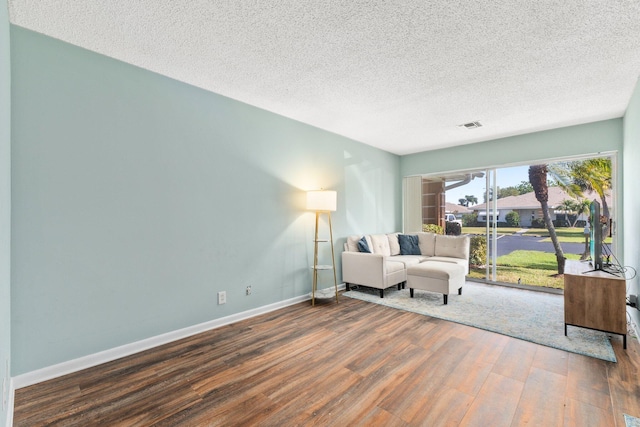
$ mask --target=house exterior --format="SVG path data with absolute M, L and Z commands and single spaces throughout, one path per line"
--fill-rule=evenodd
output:
M 454 204 L 446 201 L 445 206 L 445 213 L 448 214 L 453 214 L 458 220 L 462 219 L 462 216 L 473 212 L 470 208 L 460 205 Z
M 535 219 L 543 218 L 540 202 L 536 199 L 534 191 L 523 195 L 503 197 L 497 200 L 497 222 L 505 222 L 507 213 L 514 211 L 517 212 L 520 218 L 520 226 L 525 227 L 530 227 Z M 576 200 L 559 187 L 554 186 L 548 188 L 548 198 L 549 211 L 552 221 L 566 219 L 567 213 L 559 208 L 563 200 Z M 469 209 L 478 214 L 478 222 L 482 223 L 487 221 L 487 203 L 471 206 Z M 583 195 L 583 199 L 600 201 L 599 196 L 594 192 L 587 192 Z M 607 196 L 607 203 L 612 213 L 612 201 L 610 196 Z M 587 220 L 588 214 L 583 214 L 578 217 L 579 220 Z M 489 220 L 493 220 L 490 215 Z

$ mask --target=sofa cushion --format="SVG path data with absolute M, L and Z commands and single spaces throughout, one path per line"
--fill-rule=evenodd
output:
M 401 262 L 407 267 L 411 265 L 416 265 L 429 259 L 431 258 L 425 256 L 419 255 L 398 255 L 391 258 L 390 258 L 392 261 Z
M 368 253 L 372 253 L 372 252 L 364 235 L 357 243 L 357 245 L 359 252 Z
M 435 256 L 444 257 L 451 257 L 455 258 L 468 259 L 469 245 L 469 236 L 452 236 L 436 235 Z
M 391 250 L 390 252 L 390 247 L 388 238 L 386 234 L 379 235 L 370 235 L 372 245 L 371 249 L 374 254 L 379 254 L 385 256 L 390 256 Z
M 418 235 L 411 235 L 399 234 L 398 237 L 401 255 L 421 255 L 421 254 L 418 242 Z
M 385 265 L 387 273 L 387 274 L 404 271 L 405 270 L 405 266 L 404 264 L 400 262 L 390 261 L 386 261 Z
M 358 241 L 364 236 L 358 235 L 352 235 L 347 237 L 347 243 L 346 241 L 347 249 L 350 252 L 359 252 L 358 243 Z
M 360 250 L 358 246 L 358 242 L 364 237 L 370 250 L 372 246 L 372 245 L 370 237 L 368 235 L 362 236 L 364 235 L 352 235 L 347 237 L 347 243 L 346 241 L 347 250 L 350 252 L 360 252 Z
M 419 245 L 421 254 L 427 256 L 435 256 L 436 233 L 422 232 L 417 233 L 419 241 Z
M 392 233 L 387 235 L 389 241 L 390 253 L 391 256 L 400 255 L 400 248 L 399 244 L 398 235 L 400 233 Z
M 429 262 L 440 262 L 451 263 L 456 264 L 464 268 L 465 275 L 469 274 L 469 264 L 467 259 L 456 258 L 450 257 L 441 257 L 435 256 L 433 257 L 429 257 L 424 261 Z
M 448 280 L 454 276 L 457 276 L 460 280 L 460 276 L 464 276 L 462 267 L 454 263 L 429 261 L 429 262 L 420 263 L 419 265 L 411 266 L 407 268 L 407 274 L 413 276 L 417 276 L 436 279 Z

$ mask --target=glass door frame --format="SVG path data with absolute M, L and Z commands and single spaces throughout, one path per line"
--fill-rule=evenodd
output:
M 485 235 L 487 239 L 486 268 L 484 282 L 510 285 L 510 283 L 497 282 L 497 248 L 498 232 L 497 228 L 499 210 L 497 206 L 498 198 L 493 196 L 491 201 L 489 196 L 498 194 L 498 170 L 513 167 L 540 164 L 551 164 L 566 161 L 575 161 L 607 157 L 611 159 L 611 184 L 610 195 L 613 202 L 610 207 L 610 218 L 612 222 L 611 230 L 612 238 L 611 249 L 614 254 L 621 253 L 617 250 L 622 243 L 617 235 L 618 212 L 620 207 L 619 199 L 617 157 L 618 159 L 618 150 L 581 155 L 553 158 L 543 160 L 533 160 L 525 162 L 520 162 L 491 167 L 460 170 L 426 174 L 419 175 L 424 178 L 438 177 L 485 172 L 485 192 L 486 208 Z M 403 199 L 403 210 L 406 203 Z

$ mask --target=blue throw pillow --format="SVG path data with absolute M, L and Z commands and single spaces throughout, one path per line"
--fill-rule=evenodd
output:
M 358 242 L 358 248 L 360 252 L 371 253 L 371 251 L 368 245 L 365 237 L 363 236 Z
M 418 235 L 407 235 L 399 234 L 398 237 L 400 249 L 400 255 L 421 255 L 421 253 L 418 242 Z

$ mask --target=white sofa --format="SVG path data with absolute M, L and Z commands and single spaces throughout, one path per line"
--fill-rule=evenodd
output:
M 400 288 L 407 280 L 407 266 L 432 261 L 454 263 L 464 267 L 465 276 L 469 271 L 469 256 L 470 238 L 466 236 L 451 236 L 422 232 L 415 233 L 396 233 L 359 236 L 348 236 L 342 256 L 342 276 L 348 291 L 351 285 L 359 285 L 380 289 L 380 297 L 384 297 L 384 289 L 396 285 Z M 416 238 L 403 236 L 417 236 L 418 248 L 407 244 L 408 239 L 415 242 Z M 361 251 L 368 248 L 371 253 Z M 401 239 L 404 244 L 401 249 Z M 362 240 L 364 244 L 358 245 Z

